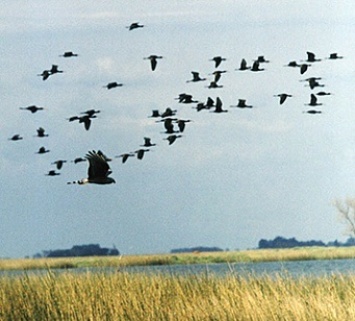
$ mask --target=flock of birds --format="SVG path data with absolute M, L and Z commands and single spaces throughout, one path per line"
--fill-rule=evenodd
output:
M 89 183 L 100 184 L 111 184 L 116 182 L 111 176 L 110 178 L 111 170 L 109 164 L 112 159 L 106 156 L 101 150 L 96 151 L 90 151 L 83 157 L 79 157 L 71 162 L 77 163 L 87 161 L 89 164 L 87 177 L 79 180 L 68 182 L 68 184 L 85 184 Z M 169 145 L 174 144 L 177 139 L 181 138 L 187 123 L 192 122 L 192 119 L 183 119 L 177 117 L 177 111 L 168 107 L 163 111 L 157 110 L 153 110 L 149 118 L 154 118 L 156 123 L 163 123 L 165 136 L 163 139 L 167 141 Z M 214 113 L 223 113 L 228 112 L 228 109 L 223 109 L 223 104 L 220 97 L 213 99 L 209 96 L 204 103 L 195 99 L 192 94 L 182 93 L 175 98 L 181 104 L 193 104 L 193 108 L 199 112 L 203 110 L 207 110 Z M 186 81 L 188 83 L 204 82 L 209 81 L 207 88 L 221 88 L 224 86 L 220 82 L 222 75 L 228 71 L 218 69 L 227 58 L 220 56 L 216 56 L 210 59 L 214 65 L 215 71 L 210 74 L 211 79 L 201 76 L 199 72 L 191 70 L 192 78 Z M 301 81 L 305 81 L 311 90 L 309 103 L 307 104 L 310 108 L 303 112 L 310 114 L 319 114 L 323 112 L 318 107 L 323 104 L 318 101 L 318 97 L 331 95 L 331 93 L 316 89 L 324 87 L 321 82 L 321 77 L 309 77 Z M 135 157 L 140 160 L 144 157 L 145 153 L 157 145 L 148 137 L 144 137 L 144 141 L 137 150 L 120 154 L 114 158 L 121 158 L 123 164 L 131 157 Z M 66 120 L 72 123 L 76 121 L 84 126 L 85 130 L 89 130 L 92 124 L 93 119 L 97 118 L 100 110 L 91 109 L 82 112 L 77 115 L 71 116 Z M 249 67 L 245 58 L 241 60 L 239 68 L 236 69 L 237 72 L 265 72 L 264 65 L 270 62 L 263 56 L 258 56 Z M 296 61 L 291 61 L 284 67 L 298 68 L 300 75 L 304 75 L 314 63 L 319 63 L 322 59 L 317 58 L 315 54 L 311 52 L 306 52 L 307 56 L 306 60 L 298 62 Z M 49 68 L 38 74 L 44 82 L 54 75 L 63 73 L 65 71 L 59 69 L 58 65 L 53 65 Z M 60 159 L 50 163 L 57 168 L 49 170 L 46 175 L 51 176 L 56 176 L 60 175 L 60 171 L 68 160 Z M 152 72 L 156 71 L 158 67 L 158 61 L 164 57 L 153 54 L 142 59 L 150 60 L 150 68 Z M 229 106 L 232 108 L 253 108 L 253 105 L 247 104 L 247 99 L 239 99 L 237 104 Z M 293 96 L 284 92 L 273 95 L 279 99 L 279 104 L 282 105 Z M 28 111 L 32 114 L 43 111 L 46 108 L 34 105 L 19 108 Z M 123 86 L 123 83 L 111 82 L 103 87 L 109 90 Z M 48 135 L 43 127 L 38 127 L 36 137 L 43 138 L 48 137 Z M 72 58 L 79 57 L 79 54 L 68 51 L 59 56 L 66 58 Z M 141 24 L 136 22 L 126 27 L 129 31 L 145 27 Z M 335 60 L 344 58 L 336 53 L 332 53 L 325 59 Z M 16 134 L 8 139 L 15 142 L 24 139 L 20 134 Z M 38 149 L 37 154 L 43 154 L 51 152 L 43 146 Z

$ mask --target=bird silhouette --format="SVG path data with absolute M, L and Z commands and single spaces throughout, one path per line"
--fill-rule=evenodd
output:
M 180 96 L 178 98 L 174 98 L 176 99 L 180 102 L 178 103 L 186 103 L 184 104 L 192 103 L 196 103 L 199 101 L 193 100 L 193 96 L 189 94 L 183 93 L 178 95 Z
M 129 31 L 136 29 L 145 27 L 143 26 L 145 25 L 140 25 L 139 22 L 136 22 L 132 23 L 128 26 L 125 27 L 129 29 Z
M 213 72 L 212 75 L 214 75 L 214 78 L 213 83 L 214 81 L 217 85 L 217 83 L 220 79 L 222 75 L 222 74 L 228 72 L 225 70 L 217 70 Z
M 35 105 L 30 105 L 32 106 L 24 107 L 20 107 L 21 110 L 27 110 L 31 112 L 31 113 L 35 113 L 40 110 L 44 110 L 44 107 L 38 107 Z
M 58 65 L 52 65 L 51 69 L 49 71 L 51 75 L 58 73 L 63 73 L 63 71 L 58 69 Z
M 176 114 L 177 110 L 173 110 L 169 107 L 166 108 L 166 109 L 160 116 L 163 118 L 174 116 Z
M 280 93 L 282 94 L 274 95 L 274 97 L 278 97 L 280 98 L 279 102 L 281 106 L 284 102 L 285 102 L 288 97 L 292 97 L 292 95 L 285 93 Z
M 78 55 L 78 54 L 71 52 L 73 51 L 67 51 L 69 52 L 63 52 L 65 53 L 59 56 L 66 58 L 75 57 L 79 56 Z
M 151 118 L 156 118 L 161 117 L 159 110 L 152 110 L 152 112 L 151 116 L 147 116 Z
M 254 72 L 257 72 L 265 70 L 264 68 L 260 68 L 260 63 L 257 59 L 256 62 L 255 60 L 250 70 Z
M 111 82 L 106 85 L 102 87 L 109 89 L 108 90 L 118 87 L 122 87 L 123 85 L 122 83 L 112 82 Z
M 258 56 L 257 61 L 260 63 L 269 63 L 270 61 L 265 59 L 265 57 L 263 56 Z
M 300 74 L 304 74 L 308 69 L 309 65 L 310 67 L 311 65 L 303 63 L 303 64 L 300 65 Z
M 54 170 L 50 170 L 46 175 L 47 176 L 57 176 L 61 174 L 59 173 L 58 173 Z
M 22 137 L 18 134 L 16 134 L 14 135 L 10 138 L 8 139 L 14 141 L 22 140 L 24 138 Z
M 105 155 L 101 151 L 95 152 L 97 151 L 89 151 L 85 157 L 87 161 L 88 159 L 89 164 L 88 173 L 88 177 L 77 181 L 72 182 L 82 185 L 90 183 L 104 185 L 109 184 L 116 183 L 114 179 L 108 176 L 112 173 L 111 171 Z
M 193 78 L 191 80 L 187 80 L 187 82 L 197 82 L 206 80 L 206 78 L 201 78 L 199 74 L 199 72 L 192 71 L 191 73 L 192 73 Z
M 92 117 L 96 114 L 101 112 L 100 110 L 90 109 L 91 110 L 87 110 L 83 112 L 80 113 L 83 114 L 84 114 L 88 116 L 88 117 Z
M 41 74 L 37 74 L 37 76 L 41 76 L 43 81 L 47 80 L 51 74 L 52 73 L 48 70 L 44 70 Z
M 241 61 L 239 69 L 236 69 L 242 71 L 243 71 L 251 69 L 251 67 L 249 66 L 247 66 L 247 61 L 243 58 Z
M 180 133 L 181 132 L 183 132 L 186 126 L 186 124 L 187 122 L 191 122 L 191 120 L 187 120 L 180 119 L 176 120 Z
M 300 65 L 295 61 L 291 61 L 285 66 L 288 67 L 299 67 L 302 65 Z
M 42 148 L 41 146 L 37 152 L 37 154 L 44 154 L 50 152 L 50 150 L 48 150 L 44 147 L 42 145 Z
M 156 146 L 156 144 L 151 142 L 151 138 L 147 137 L 144 137 L 144 144 L 140 146 L 145 147 L 151 147 Z
M 146 152 L 151 151 L 148 149 L 138 149 L 140 150 L 136 150 L 135 152 L 137 155 L 137 159 L 142 160 Z
M 319 91 L 321 92 L 316 93 L 316 95 L 320 96 L 324 96 L 333 95 L 329 92 Z
M 244 99 L 238 99 L 238 104 L 236 105 L 232 105 L 229 107 L 245 108 L 250 108 L 254 107 L 252 105 L 248 105 L 246 104 L 246 100 Z
M 323 112 L 321 111 L 312 109 L 310 110 L 304 111 L 304 113 L 313 114 L 320 114 Z
M 321 59 L 316 59 L 316 55 L 312 52 L 308 51 L 306 52 L 307 54 L 307 60 L 305 61 L 310 62 L 314 62 L 321 61 Z
M 311 106 L 317 106 L 322 105 L 322 103 L 318 103 L 317 100 L 317 99 L 316 95 L 312 94 L 310 96 L 310 101 L 308 105 Z
M 75 162 L 73 163 L 76 164 L 82 162 L 86 162 L 87 160 L 87 159 L 82 157 L 78 157 L 76 158 L 71 162 Z
M 222 85 L 217 85 L 219 84 L 215 81 L 211 81 L 209 85 L 208 84 L 207 88 L 221 88 L 224 86 Z
M 321 84 L 317 81 L 321 79 L 321 77 L 311 77 L 306 79 L 303 81 L 307 81 L 309 85 L 309 86 L 312 90 L 316 87 L 324 87 L 324 84 Z
M 333 60 L 337 59 L 341 59 L 344 57 L 342 56 L 338 56 L 338 54 L 336 53 L 331 53 L 329 57 L 327 58 Z
M 68 161 L 65 160 L 57 160 L 55 161 L 51 164 L 55 164 L 57 169 L 59 170 L 64 166 L 62 165 Z
M 215 110 L 214 108 L 213 112 L 216 113 L 228 112 L 228 110 L 223 110 L 222 108 L 223 104 L 220 98 L 218 97 L 217 96 L 216 101 Z
M 218 68 L 221 63 L 221 62 L 226 60 L 227 59 L 220 56 L 216 56 L 211 59 L 210 60 L 210 61 L 214 61 L 215 63 L 215 68 Z
M 151 55 L 148 57 L 143 58 L 146 59 L 150 60 L 151 64 L 151 69 L 153 72 L 156 68 L 157 64 L 157 59 L 161 59 L 164 57 L 156 55 L 155 55 Z
M 124 163 L 129 159 L 127 158 L 132 157 L 136 155 L 133 153 L 124 153 L 118 156 L 115 157 L 118 158 L 118 157 L 122 158 L 122 163 Z
M 182 135 L 179 135 L 174 134 L 170 135 L 167 137 L 163 139 L 166 140 L 169 142 L 169 145 L 172 145 L 176 140 L 177 139 L 182 137 Z
M 45 129 L 41 127 L 40 126 L 37 130 L 37 137 L 48 137 L 48 134 L 45 134 Z

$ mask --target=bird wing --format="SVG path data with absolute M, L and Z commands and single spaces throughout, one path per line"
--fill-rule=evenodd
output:
M 96 151 L 91 151 L 86 154 L 86 159 L 89 161 L 88 176 L 89 179 L 101 178 L 105 178 L 111 173 L 110 168 L 108 164 L 103 155 L 99 155 Z
M 157 61 L 155 57 L 151 57 L 150 59 L 151 63 L 151 67 L 152 71 L 154 71 L 156 67 L 157 63 Z

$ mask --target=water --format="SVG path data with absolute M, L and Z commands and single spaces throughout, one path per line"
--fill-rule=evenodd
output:
M 242 276 L 254 275 L 259 276 L 270 275 L 268 276 L 285 275 L 296 278 L 303 277 L 319 277 L 328 276 L 336 274 L 343 274 L 350 275 L 355 273 L 355 259 L 343 259 L 339 260 L 316 260 L 294 261 L 265 262 L 253 263 L 224 263 L 202 264 L 180 265 L 139 266 L 126 267 L 118 269 L 113 267 L 103 268 L 85 268 L 63 269 L 56 269 L 52 271 L 56 274 L 65 272 L 76 273 L 113 273 L 122 272 L 134 274 L 135 273 L 178 275 L 192 275 L 203 274 L 221 276 L 231 275 Z M 0 271 L 0 277 L 5 276 L 40 275 L 48 272 L 46 270 L 29 270 L 25 271 L 21 270 L 19 271 Z

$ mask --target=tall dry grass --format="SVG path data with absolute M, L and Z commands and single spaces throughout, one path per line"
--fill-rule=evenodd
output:
M 0 321 L 40 320 L 91 321 L 114 320 L 151 321 L 208 320 L 213 321 L 284 320 L 310 321 L 315 320 L 355 320 L 355 277 L 337 275 L 325 277 L 293 279 L 285 275 L 256 277 L 251 275 L 243 278 L 233 275 L 221 277 L 206 274 L 182 276 L 154 275 L 119 273 L 112 274 L 96 273 L 79 274 L 65 273 L 55 274 L 50 270 L 45 276 L 30 275 L 13 278 L 9 277 L 0 278 Z

